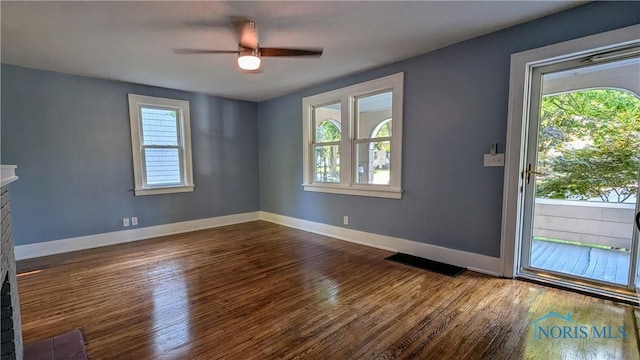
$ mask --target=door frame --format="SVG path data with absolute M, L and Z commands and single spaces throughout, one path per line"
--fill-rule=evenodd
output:
M 536 200 L 534 191 L 537 178 L 534 172 L 532 185 L 524 183 L 522 217 L 522 230 L 519 242 L 521 247 L 519 256 L 519 277 L 536 279 L 536 277 L 553 277 L 560 282 L 563 277 L 574 285 L 576 282 L 589 283 L 591 288 L 596 288 L 592 292 L 605 293 L 614 293 L 616 289 L 623 293 L 636 292 L 636 275 L 637 271 L 636 260 L 638 252 L 638 242 L 635 227 L 632 227 L 631 244 L 629 255 L 629 266 L 627 270 L 627 283 L 621 283 L 572 274 L 548 269 L 543 267 L 534 267 L 531 263 L 531 247 L 533 243 L 533 229 L 535 200 Z M 583 57 L 577 59 L 538 65 L 532 68 L 531 87 L 527 123 L 528 131 L 526 136 L 527 144 L 526 152 L 523 156 L 527 167 L 534 165 L 534 171 L 539 171 L 538 146 L 542 97 L 557 94 L 552 91 L 545 94 L 543 90 L 545 82 L 544 75 L 581 69 L 624 61 L 626 59 L 614 59 L 608 62 L 585 62 Z M 622 87 L 618 90 L 631 93 L 640 100 L 639 90 L 634 86 L 630 88 Z M 605 83 L 598 84 L 591 84 L 605 89 L 609 85 Z M 579 91 L 590 88 L 575 87 L 569 91 Z M 640 169 L 638 169 L 636 181 L 640 182 Z M 634 209 L 640 208 L 640 201 L 636 201 Z M 633 58 L 640 62 L 640 55 Z M 599 290 L 607 288 L 605 292 Z
M 543 47 L 513 54 L 511 58 L 509 100 L 504 180 L 502 214 L 500 262 L 500 275 L 509 278 L 515 277 L 519 268 L 520 251 L 519 246 L 521 234 L 523 195 L 521 190 L 522 184 L 522 175 L 526 161 L 525 157 L 528 137 L 528 113 L 533 69 L 539 65 L 565 61 L 625 46 L 640 44 L 640 24 Z

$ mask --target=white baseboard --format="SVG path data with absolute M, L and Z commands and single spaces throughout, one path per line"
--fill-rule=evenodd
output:
M 349 229 L 271 213 L 260 211 L 260 219 L 269 222 L 327 236 L 367 246 L 395 252 L 400 252 L 466 268 L 470 270 L 499 277 L 500 262 L 499 258 L 452 249 L 404 239 Z
M 16 246 L 15 251 L 16 260 L 21 260 L 99 247 L 181 233 L 253 221 L 262 220 L 367 246 L 394 252 L 400 252 L 467 268 L 470 270 L 495 276 L 499 276 L 499 258 L 492 257 L 398 238 L 339 227 L 261 211 L 160 225 L 64 239 L 32 244 Z
M 259 212 L 251 212 L 180 222 L 140 228 L 98 234 L 25 245 L 20 245 L 15 247 L 15 254 L 16 260 L 20 260 L 45 256 L 81 250 L 129 242 L 163 236 L 223 226 L 259 220 L 260 216 Z

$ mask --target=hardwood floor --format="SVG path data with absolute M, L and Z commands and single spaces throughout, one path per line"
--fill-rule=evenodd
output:
M 83 332 L 89 359 L 520 359 L 639 359 L 632 307 L 578 294 L 520 281 L 500 279 L 468 271 L 456 279 L 383 260 L 390 253 L 293 229 L 259 221 L 208 230 L 19 262 L 19 287 L 25 344 L 31 343 L 79 328 Z M 543 334 L 534 329 L 532 322 L 552 312 L 564 317 L 570 312 L 570 324 L 556 315 L 544 320 Z M 565 335 L 577 335 L 573 338 L 554 338 L 554 326 Z M 581 339 L 580 325 L 590 335 Z M 604 338 L 620 334 L 624 330 L 625 338 Z M 591 330 L 597 325 L 598 336 Z

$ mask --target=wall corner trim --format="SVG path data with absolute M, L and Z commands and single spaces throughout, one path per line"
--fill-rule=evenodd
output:
M 15 254 L 16 260 L 28 259 L 63 253 L 117 244 L 176 234 L 235 224 L 259 220 L 261 214 L 256 211 L 187 221 L 119 231 L 77 237 L 24 245 L 15 246 Z
M 405 253 L 466 268 L 469 270 L 494 276 L 499 276 L 500 262 L 499 258 L 452 249 L 404 239 L 349 229 L 272 213 L 260 211 L 260 219 L 265 221 L 346 241 L 362 245 L 389 251 Z

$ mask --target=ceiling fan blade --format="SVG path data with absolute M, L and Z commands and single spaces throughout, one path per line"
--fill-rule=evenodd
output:
M 236 50 L 217 50 L 195 49 L 173 49 L 173 53 L 176 54 L 184 55 L 205 54 L 236 54 L 239 52 Z
M 233 21 L 233 25 L 234 29 L 238 35 L 238 44 L 242 47 L 248 49 L 257 49 L 259 41 L 256 23 L 254 21 L 246 19 L 239 20 Z
M 266 57 L 275 57 L 298 56 L 313 56 L 318 57 L 323 54 L 323 48 L 308 48 L 304 49 L 282 48 L 265 48 L 261 47 L 260 52 L 261 56 Z

